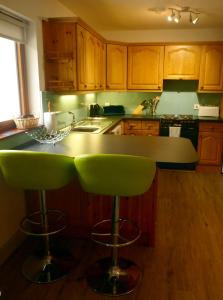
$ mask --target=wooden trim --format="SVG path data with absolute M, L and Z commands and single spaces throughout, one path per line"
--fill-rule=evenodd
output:
M 16 127 L 14 121 L 12 120 L 8 120 L 6 121 L 0 122 L 0 132 L 3 132 L 8 130 L 13 129 Z
M 27 79 L 25 53 L 25 46 L 22 44 L 17 43 L 16 45 L 17 55 L 18 70 L 19 84 L 20 98 L 20 102 L 21 114 L 27 114 L 29 113 L 28 96 L 27 83 Z

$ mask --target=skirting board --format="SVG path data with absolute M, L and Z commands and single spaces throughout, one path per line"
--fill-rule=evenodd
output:
M 15 234 L 1 247 L 0 248 L 0 267 L 7 259 L 21 244 L 24 240 L 26 236 L 19 230 L 17 230 Z

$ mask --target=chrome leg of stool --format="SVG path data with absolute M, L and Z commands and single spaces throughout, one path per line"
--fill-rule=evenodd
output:
M 131 293 L 136 287 L 141 277 L 141 272 L 137 265 L 133 262 L 129 260 L 121 258 L 118 258 L 118 249 L 119 221 L 119 204 L 120 200 L 118 196 L 113 197 L 112 210 L 112 237 L 113 241 L 112 252 L 111 257 L 106 258 L 98 260 L 95 264 L 91 266 L 88 273 L 87 278 L 88 285 L 96 292 L 112 296 L 117 296 Z
M 49 283 L 57 280 L 67 275 L 70 269 L 70 266 L 59 259 L 57 259 L 51 255 L 50 248 L 50 243 L 48 231 L 48 218 L 47 213 L 46 200 L 45 191 L 40 191 L 39 194 L 41 219 L 41 223 L 43 231 L 46 234 L 42 237 L 44 244 L 44 253 L 41 257 L 35 256 L 30 256 L 24 263 L 22 271 L 25 277 L 29 280 L 36 283 Z

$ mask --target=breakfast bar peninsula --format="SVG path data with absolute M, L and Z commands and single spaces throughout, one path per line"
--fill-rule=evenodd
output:
M 30 145 L 22 146 L 16 149 L 33 151 L 57 153 L 74 157 L 81 154 L 100 154 L 104 153 L 117 154 L 123 154 L 149 157 L 159 165 L 159 163 L 188 164 L 196 163 L 199 158 L 190 140 L 185 138 L 150 136 L 127 136 L 105 135 L 83 134 L 72 133 L 62 141 L 55 145 L 34 143 Z M 60 209 L 66 212 L 68 217 L 68 226 L 64 233 L 69 235 L 81 237 L 86 237 L 90 231 L 90 228 L 101 219 L 109 218 L 111 209 L 111 201 L 106 201 L 107 196 L 99 196 L 85 193 L 81 188 L 77 178 L 74 182 L 56 192 L 52 191 L 47 193 L 48 208 L 53 208 Z M 155 229 L 156 207 L 157 191 L 158 181 L 156 176 L 151 187 L 145 194 L 135 197 L 130 197 L 127 202 L 124 196 L 121 200 L 120 216 L 124 218 L 129 218 L 137 223 L 142 232 L 140 240 L 142 244 L 147 245 L 154 246 L 155 240 Z M 34 201 L 28 201 L 30 197 L 36 196 L 32 192 L 27 192 L 27 207 L 28 211 L 35 209 Z

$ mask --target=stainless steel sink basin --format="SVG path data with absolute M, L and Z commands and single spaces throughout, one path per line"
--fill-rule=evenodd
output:
M 72 131 L 85 132 L 94 132 L 100 129 L 99 127 L 95 127 L 81 126 L 77 126 L 73 128 Z
M 102 117 L 98 117 L 96 118 L 90 118 L 77 122 L 73 128 L 72 127 L 72 131 L 81 132 L 91 132 L 98 133 L 108 126 L 112 123 L 112 121 Z

